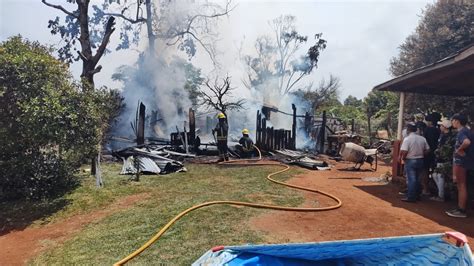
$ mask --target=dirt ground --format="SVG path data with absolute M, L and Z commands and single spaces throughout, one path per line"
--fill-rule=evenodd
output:
M 448 217 L 443 211 L 455 207 L 455 202 L 442 203 L 426 200 L 416 203 L 401 202 L 397 186 L 389 183 L 379 182 L 381 178 L 391 168 L 386 165 L 379 166 L 378 171 L 361 171 L 357 172 L 343 170 L 353 165 L 346 163 L 339 163 L 331 162 L 336 164 L 334 168 L 329 171 L 308 171 L 289 180 L 292 184 L 314 188 L 333 194 L 342 200 L 343 204 L 339 209 L 314 213 L 304 213 L 273 211 L 267 212 L 250 220 L 249 224 L 251 228 L 264 232 L 269 243 L 322 241 L 382 237 L 446 232 L 447 231 L 456 231 L 464 233 L 468 237 L 472 249 L 474 245 L 474 209 L 470 209 L 470 217 L 466 219 L 459 219 Z M 38 228 L 30 227 L 20 231 L 12 231 L 0 237 L 0 246 L 2 250 L 0 258 L 0 265 L 21 265 L 46 249 L 62 243 L 89 223 L 94 223 L 115 212 L 132 205 L 142 199 L 147 198 L 148 194 L 139 194 L 122 198 L 107 208 L 83 215 L 78 215 L 57 223 L 50 224 Z M 332 200 L 323 196 L 305 193 L 305 206 L 327 206 L 335 204 Z
M 314 213 L 301 213 L 272 211 L 252 219 L 249 223 L 253 228 L 267 233 L 267 241 L 271 243 L 292 242 L 302 242 L 342 240 L 396 236 L 419 234 L 440 233 L 448 231 L 457 231 L 467 235 L 472 251 L 474 246 L 474 210 L 471 205 L 469 211 L 470 217 L 465 219 L 453 218 L 446 215 L 445 210 L 454 208 L 456 204 L 452 202 L 436 202 L 425 199 L 416 203 L 401 202 L 398 192 L 398 186 L 390 183 L 372 182 L 391 169 L 388 165 L 378 167 L 377 172 L 365 171 L 356 172 L 343 170 L 352 165 L 348 163 L 338 163 L 331 171 L 311 171 L 291 179 L 289 183 L 318 189 L 336 196 L 342 200 L 343 204 L 340 209 Z M 333 205 L 334 201 L 323 196 L 305 193 L 306 200 L 305 205 L 313 205 L 316 200 L 323 206 Z
M 133 205 L 139 201 L 150 197 L 145 193 L 124 197 L 117 201 L 106 208 L 90 213 L 82 215 L 77 215 L 60 222 L 50 224 L 40 227 L 29 227 L 20 231 L 12 231 L 7 234 L 0 236 L 0 244 L 1 250 L 0 261 L 0 265 L 7 265 L 11 266 L 18 265 L 24 265 L 27 261 L 43 251 L 49 248 L 62 243 L 71 237 L 74 233 L 78 232 L 86 225 L 100 220 L 113 213 Z

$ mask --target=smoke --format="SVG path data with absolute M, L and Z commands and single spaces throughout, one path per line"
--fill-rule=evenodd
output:
M 151 130 L 150 126 L 146 126 L 147 131 L 145 135 L 150 136 L 167 137 L 172 130 L 177 126 L 182 129 L 183 122 L 188 120 L 186 111 L 191 105 L 188 93 L 184 88 L 186 81 L 185 66 L 187 62 L 183 59 L 176 56 L 171 53 L 171 49 L 163 42 L 159 42 L 155 45 L 159 51 L 155 56 L 151 56 L 147 53 L 142 53 L 137 62 L 134 66 L 123 66 L 119 67 L 118 71 L 114 76 L 115 79 L 122 81 L 124 85 L 122 93 L 124 98 L 126 107 L 119 119 L 119 123 L 115 128 L 115 134 L 122 136 L 130 136 L 132 132 L 129 122 L 134 121 L 138 102 L 143 102 L 146 106 L 147 117 L 146 121 L 148 125 L 152 124 L 156 122 L 159 126 Z M 157 112 L 157 117 L 151 117 L 152 110 Z M 151 119 L 157 119 L 152 122 Z
M 175 132 L 176 126 L 182 129 L 183 123 L 188 120 L 187 110 L 192 106 L 188 91 L 184 89 L 187 81 L 185 68 L 189 61 L 183 58 L 186 54 L 191 56 L 197 52 L 198 61 L 192 60 L 198 68 L 202 68 L 207 73 L 203 78 L 214 76 L 223 77 L 222 73 L 229 73 L 232 77 L 232 86 L 238 88 L 233 97 L 246 99 L 244 110 L 228 111 L 231 135 L 239 136 L 242 129 L 246 128 L 251 131 L 251 135 L 255 136 L 257 111 L 265 105 L 287 113 L 292 113 L 291 105 L 296 104 L 298 114 L 304 114 L 305 110 L 302 100 L 290 93 L 282 94 L 280 90 L 281 86 L 279 77 L 271 73 L 261 76 L 259 83 L 246 87 L 243 81 L 248 72 L 242 61 L 242 54 L 229 45 L 229 40 L 236 37 L 232 31 L 227 31 L 220 24 L 204 23 L 202 32 L 206 33 L 211 27 L 217 27 L 221 37 L 217 47 L 226 52 L 221 54 L 211 46 L 197 47 L 184 38 L 180 40 L 179 45 L 168 45 L 177 39 L 157 38 L 152 56 L 149 52 L 142 52 L 136 64 L 132 66 L 120 66 L 113 78 L 122 81 L 126 108 L 120 118 L 114 133 L 119 136 L 134 137 L 129 123 L 135 119 L 137 105 L 139 101 L 143 102 L 147 109 L 147 125 L 153 123 L 152 119 L 156 119 L 158 126 L 152 130 L 147 126 L 146 136 L 155 136 L 168 138 L 171 132 Z M 173 1 L 159 4 L 160 8 L 160 15 L 158 35 L 170 36 L 186 28 L 186 21 L 199 5 L 192 1 Z M 267 124 L 272 126 L 276 129 L 291 129 L 293 121 L 291 115 L 276 112 L 272 112 L 271 119 Z M 312 66 L 304 56 L 296 57 L 289 63 L 289 67 L 296 71 L 304 72 Z M 305 124 L 298 118 L 297 137 L 297 147 L 302 147 L 307 144 L 307 134 L 300 128 Z M 215 52 L 219 59 L 218 70 L 215 64 L 209 60 L 208 52 Z M 247 51 L 254 47 L 255 40 L 250 40 L 245 43 Z M 206 38 L 213 35 L 203 34 L 201 39 L 205 42 L 211 40 Z M 157 112 L 156 118 L 150 115 L 153 110 Z M 208 115 L 214 117 L 214 112 Z M 202 60 L 204 54 L 207 59 Z M 198 117 L 205 118 L 198 113 Z

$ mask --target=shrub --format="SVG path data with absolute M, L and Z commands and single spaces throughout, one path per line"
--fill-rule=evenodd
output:
M 66 65 L 55 59 L 51 54 L 52 50 L 35 42 L 26 41 L 17 35 L 0 44 L 0 187 L 0 197 L 36 199 L 61 194 L 75 184 L 74 173 L 85 159 L 94 154 L 102 136 L 103 121 L 107 121 L 110 108 L 103 108 L 107 103 L 109 93 L 98 91 L 82 92 L 79 85 L 74 83 Z

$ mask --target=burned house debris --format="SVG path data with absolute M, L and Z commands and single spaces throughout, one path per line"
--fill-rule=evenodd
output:
M 295 165 L 314 170 L 329 170 L 329 164 L 315 156 L 319 154 L 325 154 L 356 163 L 354 168 L 358 169 L 366 162 L 371 164 L 374 171 L 377 167 L 377 149 L 366 150 L 360 146 L 361 136 L 354 132 L 354 122 L 351 126 L 351 130 L 347 130 L 337 118 L 328 118 L 325 111 L 320 118 L 311 114 L 297 115 L 297 107 L 293 104 L 291 113 L 284 112 L 273 106 L 265 105 L 257 112 L 255 134 L 255 146 L 269 159 Z M 135 122 L 131 123 L 133 131 L 136 136 L 135 140 L 128 140 L 128 144 L 112 152 L 113 156 L 124 163 L 120 174 L 134 174 L 138 172 L 153 174 L 166 174 L 174 172 L 186 171 L 184 161 L 202 163 L 215 162 L 218 152 L 216 142 L 209 134 L 208 129 L 214 120 L 208 116 L 197 116 L 194 110 L 190 108 L 187 113 L 188 118 L 181 127 L 176 124 L 174 132 L 170 132 L 169 139 L 163 138 L 158 138 L 158 133 L 145 138 L 145 132 L 155 132 L 159 125 L 158 112 L 152 111 L 150 117 L 146 117 L 146 106 L 140 102 L 136 112 Z M 278 113 L 288 117 L 292 123 L 290 128 L 276 128 L 271 120 L 271 113 Z M 240 158 L 234 147 L 238 142 L 238 138 L 231 135 L 229 139 L 229 156 L 235 159 Z M 297 150 L 297 135 L 313 143 L 313 148 L 304 148 L 305 152 Z M 138 170 L 134 163 L 135 158 L 141 159 L 142 165 Z M 197 125 L 205 127 L 203 133 Z M 149 125 L 150 129 L 146 130 L 145 125 Z M 124 138 L 115 138 L 115 140 L 123 140 Z M 135 145 L 130 145 L 132 141 Z

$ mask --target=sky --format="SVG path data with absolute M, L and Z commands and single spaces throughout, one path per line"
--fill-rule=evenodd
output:
M 407 36 L 413 33 L 419 21 L 423 8 L 434 0 L 395 0 L 361 1 L 355 0 L 333 1 L 234 1 L 235 7 L 228 17 L 219 21 L 219 41 L 216 46 L 220 52 L 219 59 L 222 63 L 223 71 L 235 76 L 242 75 L 242 67 L 239 63 L 238 56 L 239 48 L 242 44 L 244 54 L 251 54 L 255 39 L 262 34 L 272 34 L 268 22 L 278 16 L 288 14 L 296 16 L 298 33 L 311 37 L 317 33 L 323 33 L 323 39 L 327 40 L 327 47 L 321 54 L 317 68 L 305 82 L 313 81 L 317 84 L 321 79 L 326 78 L 331 74 L 341 78 L 341 101 L 350 95 L 362 98 L 375 86 L 391 78 L 388 70 L 390 59 L 398 54 L 398 48 Z M 47 21 L 62 13 L 57 10 L 46 7 L 38 0 L 0 0 L 0 42 L 11 36 L 19 34 L 31 40 L 37 40 L 44 44 L 61 45 L 59 36 L 52 36 L 47 28 Z M 120 87 L 119 83 L 110 80 L 117 66 L 124 64 L 133 64 L 137 57 L 137 51 L 127 50 L 109 54 L 99 61 L 104 69 L 95 76 L 97 85 L 106 85 L 113 88 Z M 210 71 L 210 61 L 199 49 L 198 54 L 191 62 L 205 71 Z M 81 62 L 77 62 L 72 67 L 73 74 L 78 77 L 80 73 Z M 115 35 L 111 43 L 117 42 L 118 34 Z M 66 1 L 52 0 L 53 4 Z M 103 2 L 97 0 L 91 2 Z

